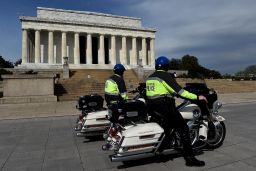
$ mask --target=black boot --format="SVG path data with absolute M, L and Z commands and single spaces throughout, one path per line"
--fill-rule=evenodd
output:
M 193 156 L 189 156 L 191 157 L 185 157 L 187 167 L 188 166 L 200 166 L 198 167 L 202 166 L 205 166 L 205 162 L 203 161 L 201 161 L 197 159 Z
M 170 142 L 165 142 L 167 141 L 163 142 L 162 143 L 159 148 L 158 151 L 160 153 L 162 153 L 164 150 L 169 149 L 170 149 L 170 145 L 171 147 Z

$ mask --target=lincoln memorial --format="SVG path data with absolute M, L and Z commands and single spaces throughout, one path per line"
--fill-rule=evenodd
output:
M 92 12 L 67 10 L 49 8 L 37 7 L 37 17 L 25 16 L 21 16 L 20 18 L 22 30 L 22 64 L 18 67 L 23 68 L 61 68 L 64 62 L 63 57 L 68 57 L 69 67 L 72 69 L 96 69 L 100 68 L 105 69 L 112 68 L 114 64 L 121 63 L 130 68 L 134 68 L 140 65 L 147 67 L 154 66 L 155 56 L 155 29 L 143 27 L 140 18 L 131 17 Z

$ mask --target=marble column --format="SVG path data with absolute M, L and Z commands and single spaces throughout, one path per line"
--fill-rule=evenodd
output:
M 63 65 L 64 63 L 64 59 L 62 58 L 67 56 L 67 47 L 66 36 L 66 32 L 62 32 L 62 43 L 61 50 L 62 48 L 61 59 Z
M 58 63 L 57 62 L 57 45 L 54 45 L 53 52 L 54 50 L 54 64 Z
M 34 44 L 31 39 L 30 37 L 31 33 L 31 31 L 29 31 L 27 32 L 28 36 L 28 54 L 27 63 L 34 62 L 34 58 L 35 52 L 34 51 L 35 49 Z
M 79 33 L 75 33 L 74 36 L 74 64 L 80 64 L 80 52 L 79 37 Z
M 110 61 L 111 59 L 111 64 L 114 65 L 116 64 L 116 37 L 117 36 L 113 35 L 111 37 L 111 57 Z
M 99 43 L 98 58 L 98 64 L 105 64 L 105 55 L 104 40 L 104 35 L 100 34 L 99 40 L 100 39 Z
M 87 41 L 86 46 L 87 44 L 86 53 L 86 64 L 92 64 L 92 35 L 88 33 L 87 36 Z
M 22 32 L 22 64 L 26 64 L 28 61 L 28 31 L 25 29 L 23 29 Z
M 48 62 L 49 64 L 53 64 L 54 62 L 54 42 L 53 35 L 53 31 L 49 31 L 48 34 Z
M 40 30 L 36 30 L 35 33 L 35 64 L 41 63 L 40 62 L 41 58 L 40 57 L 41 52 L 40 49 Z
M 150 40 L 150 62 L 151 60 L 150 65 L 154 66 L 155 64 L 155 40 L 156 39 L 152 38 Z
M 126 37 L 124 36 L 122 36 L 122 53 L 121 57 L 120 62 L 125 65 L 127 64 L 127 52 L 126 41 Z
M 146 38 L 142 38 L 142 64 L 143 66 L 147 65 L 147 60 L 146 59 L 147 55 L 145 54 L 147 54 L 146 49 Z
M 136 37 L 132 37 L 132 55 L 130 61 L 130 65 L 137 65 L 137 48 Z

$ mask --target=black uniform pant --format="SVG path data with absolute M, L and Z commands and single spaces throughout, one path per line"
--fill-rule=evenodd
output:
M 157 112 L 157 113 L 162 115 L 162 126 L 164 130 L 165 136 L 165 138 L 160 148 L 162 148 L 162 147 L 170 144 L 170 132 L 171 128 L 175 128 L 178 132 L 180 135 L 183 146 L 184 156 L 194 156 L 193 152 L 190 139 L 189 133 L 189 129 L 185 121 L 179 111 L 176 109 L 175 100 L 167 97 L 165 98 L 150 100 L 148 101 L 149 105 L 149 111 L 154 112 L 152 113 Z
M 201 101 L 197 101 L 196 103 L 200 108 L 203 116 L 209 116 L 210 115 L 209 110 L 209 109 L 206 102 L 203 100 L 199 100 Z

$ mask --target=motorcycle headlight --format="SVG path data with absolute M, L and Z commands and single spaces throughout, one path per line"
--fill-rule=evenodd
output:
M 193 110 L 193 117 L 196 119 L 198 119 L 201 115 L 200 111 L 198 109 L 194 109 L 196 110 Z

